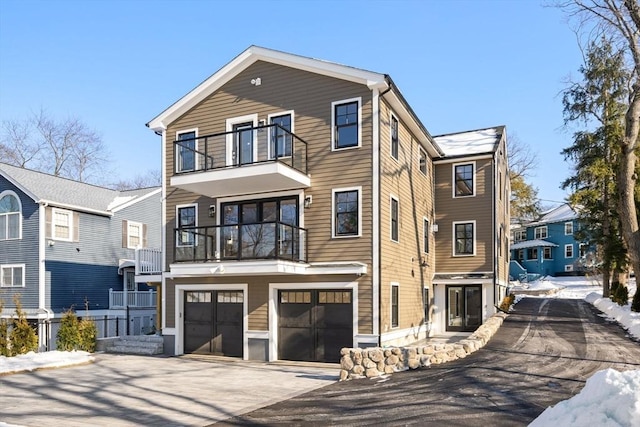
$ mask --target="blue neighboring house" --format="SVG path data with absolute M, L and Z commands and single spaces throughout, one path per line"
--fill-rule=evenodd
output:
M 555 276 L 564 275 L 583 274 L 586 266 L 593 262 L 594 256 L 593 248 L 586 242 L 578 241 L 573 233 L 578 230 L 579 224 L 577 212 L 568 204 L 564 204 L 544 213 L 536 221 L 512 228 L 512 243 L 510 247 L 511 260 L 509 273 L 513 280 L 547 275 Z
M 14 295 L 18 294 L 29 321 L 37 325 L 41 349 L 51 349 L 55 340 L 56 324 L 66 310 L 73 308 L 80 315 L 88 314 L 95 319 L 104 319 L 104 325 L 100 324 L 99 329 L 109 329 L 108 321 L 115 318 L 131 320 L 132 331 L 120 320 L 118 333 L 141 333 L 153 328 L 156 303 L 156 288 L 148 286 L 137 270 L 136 260 L 141 254 L 161 247 L 161 187 L 156 187 L 125 191 L 117 191 L 0 163 L 0 297 L 5 307 L 0 315 L 6 317 L 15 313 Z M 101 336 L 114 335 L 114 331 L 101 330 Z M 132 309 L 140 311 L 130 318 Z

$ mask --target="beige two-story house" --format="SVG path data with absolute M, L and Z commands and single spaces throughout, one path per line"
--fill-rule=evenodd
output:
M 435 197 L 437 230 L 436 237 L 436 274 L 433 279 L 435 308 L 432 316 L 437 332 L 460 331 L 473 331 L 490 316 L 505 295 L 508 284 L 509 246 L 509 207 L 510 185 L 508 171 L 506 130 L 504 126 L 489 128 L 444 135 L 433 137 L 445 155 L 435 161 L 435 174 L 436 186 Z
M 436 272 L 435 160 L 445 156 L 388 75 L 252 46 L 146 124 L 162 137 L 164 245 L 162 285 L 162 332 L 170 354 L 199 353 L 263 360 L 338 361 L 341 347 L 363 347 L 410 343 L 426 337 L 432 327 L 433 279 Z

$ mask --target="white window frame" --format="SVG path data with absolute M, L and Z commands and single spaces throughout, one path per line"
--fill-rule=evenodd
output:
M 516 252 L 516 260 L 520 261 L 521 260 L 525 260 L 525 249 L 518 249 Z
M 73 241 L 74 229 L 74 216 L 72 211 L 65 209 L 56 208 L 52 208 L 51 229 L 51 237 L 53 240 L 64 241 Z M 56 214 L 62 214 L 68 216 L 68 228 L 69 234 L 68 238 L 60 237 L 56 236 Z
M 194 151 L 195 149 L 196 153 L 194 153 L 194 167 L 193 171 L 198 170 L 198 154 L 197 154 L 200 150 L 198 136 L 198 128 L 193 128 L 189 129 L 177 130 L 175 134 L 175 141 L 179 141 L 179 135 L 186 133 L 194 132 L 195 138 Z M 174 159 L 175 165 L 180 164 L 179 155 L 180 151 L 178 146 L 175 146 Z M 178 171 L 177 170 L 177 166 L 174 166 L 174 170 Z M 184 170 L 186 172 L 193 170 Z
M 18 238 L 10 238 L 0 239 L 1 240 L 22 240 L 22 226 L 23 218 L 22 211 L 23 211 L 21 199 L 14 191 L 10 190 L 5 190 L 0 193 L 0 200 L 6 196 L 12 196 L 16 198 L 18 202 L 19 208 L 19 212 L 4 213 L 0 213 L 0 216 L 5 216 L 6 220 L 5 227 L 6 236 L 9 236 L 9 216 L 17 214 L 18 218 Z
M 571 264 L 569 264 L 564 266 L 564 271 L 567 272 L 573 272 L 574 270 L 573 265 Z
M 295 117 L 294 110 L 288 110 L 267 115 L 267 125 L 271 125 L 271 118 L 278 117 L 286 115 L 290 115 L 291 119 L 291 127 L 290 131 L 293 135 L 295 132 Z M 268 158 L 272 161 L 275 157 L 274 153 L 271 152 L 271 140 L 273 127 L 269 126 L 268 129 L 267 146 Z M 291 151 L 293 156 L 294 150 L 294 142 L 292 139 L 292 144 Z M 278 158 L 290 158 L 290 156 L 282 156 Z
M 468 161 L 466 162 L 460 162 L 452 164 L 452 198 L 467 198 L 476 196 L 476 163 L 475 161 Z M 461 196 L 456 195 L 456 167 L 465 165 L 472 165 L 472 177 L 473 183 L 472 194 L 468 195 L 459 195 Z
M 395 329 L 400 327 L 400 286 L 398 282 L 390 282 L 389 307 L 389 316 L 390 314 L 389 323 L 389 329 Z M 397 323 L 395 326 L 393 323 L 394 319 L 393 318 L 393 290 L 395 287 L 397 290 Z
M 135 249 L 143 246 L 143 224 L 138 222 L 131 221 L 127 221 L 127 248 L 131 249 Z M 132 236 L 130 232 L 132 226 L 138 228 L 139 232 L 138 236 L 137 236 L 139 240 L 139 244 L 137 245 L 132 245 L 131 242 L 131 238 Z
M 399 243 L 400 239 L 400 202 L 398 197 L 390 193 L 389 202 L 389 212 L 390 240 L 395 243 Z M 392 211 L 393 201 L 397 201 L 397 216 L 396 220 L 397 230 L 397 238 L 395 241 L 393 238 L 393 220 Z
M 569 222 L 565 222 L 564 227 L 564 234 L 567 235 L 573 235 L 573 222 L 571 221 Z
M 419 150 L 418 153 L 418 170 L 425 176 L 427 176 L 429 168 L 428 167 L 428 156 L 426 150 L 425 151 L 419 143 L 418 145 Z M 421 159 L 424 158 L 424 171 L 422 170 L 421 165 Z
M 0 266 L 0 287 L 7 288 L 14 288 L 25 287 L 25 274 L 26 264 L 4 264 Z M 14 268 L 18 268 L 22 270 L 22 274 L 21 275 L 22 279 L 22 283 L 18 285 L 13 284 L 13 270 Z M 10 285 L 5 284 L 4 279 L 4 269 L 11 268 L 12 272 L 11 274 L 12 278 L 12 284 Z
M 534 232 L 534 238 L 537 239 L 544 239 L 548 237 L 548 227 L 546 226 L 538 226 L 540 227 L 535 227 Z
M 470 220 L 466 221 L 456 221 L 452 222 L 452 257 L 469 257 L 476 256 L 476 252 L 477 240 L 476 236 L 477 234 L 477 228 L 475 220 Z M 456 225 L 461 224 L 469 224 L 469 223 L 473 224 L 473 254 L 456 254 Z
M 547 246 L 545 247 L 543 247 L 543 260 L 553 260 L 552 253 L 552 248 Z M 548 251 L 549 256 L 547 257 L 546 255 Z
M 422 220 L 423 228 L 423 247 L 422 249 L 424 254 L 428 254 L 429 252 L 429 243 L 431 232 L 431 222 L 428 217 L 423 217 L 423 222 Z
M 198 227 L 198 203 L 192 203 L 186 204 L 176 205 L 175 210 L 175 220 L 176 228 L 180 228 L 179 217 L 179 213 L 180 209 L 186 208 L 195 207 L 195 227 Z M 197 246 L 197 240 L 194 235 L 192 244 L 180 245 L 179 242 L 178 235 L 174 236 L 175 241 L 174 244 L 177 247 L 188 247 Z
M 233 126 L 240 123 L 251 122 L 253 123 L 253 128 L 256 128 L 258 124 L 258 113 L 229 118 L 226 119 L 226 131 L 228 132 L 226 135 L 226 165 L 230 166 L 234 165 L 233 154 L 234 135 L 233 134 Z M 254 129 L 253 134 L 253 152 L 252 154 L 254 163 L 258 161 L 258 140 L 256 131 Z
M 574 256 L 574 249 L 573 244 L 565 244 L 564 249 L 565 258 L 573 258 Z M 569 256 L 568 251 L 568 250 L 571 252 Z
M 332 238 L 338 239 L 345 238 L 357 238 L 362 237 L 362 186 L 355 186 L 357 187 L 352 187 L 336 188 L 332 189 L 331 204 L 331 216 Z M 358 191 L 358 231 L 357 235 L 336 235 L 336 229 L 335 218 L 336 214 L 335 197 L 335 193 L 346 192 L 351 191 Z
M 332 102 L 331 105 L 331 151 L 339 151 L 360 148 L 362 144 L 362 97 L 356 97 Z M 357 102 L 358 108 L 358 122 L 357 126 L 358 130 L 358 140 L 357 145 L 349 147 L 337 148 L 335 145 L 335 135 L 336 133 L 335 128 L 336 124 L 335 115 L 335 106 L 343 104 L 350 103 L 353 102 Z
M 527 252 L 526 257 L 527 260 L 537 260 L 539 257 L 539 252 L 538 247 L 530 247 L 532 248 L 527 248 Z M 529 254 L 534 252 L 535 250 L 535 255 L 534 257 L 530 257 Z
M 517 242 L 526 240 L 526 230 L 515 230 L 514 233 L 514 241 Z
M 399 162 L 400 146 L 400 122 L 395 114 L 391 111 L 389 120 L 390 144 L 390 157 Z M 397 124 L 397 136 L 396 134 L 397 139 L 396 144 L 397 142 L 397 156 L 394 156 L 393 151 L 393 121 L 395 120 Z
M 589 245 L 585 243 L 579 243 L 578 252 L 579 259 L 580 258 L 584 258 L 587 254 L 589 249 Z

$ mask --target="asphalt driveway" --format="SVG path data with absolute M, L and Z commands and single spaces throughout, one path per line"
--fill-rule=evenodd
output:
M 95 354 L 95 362 L 85 365 L 0 376 L 0 422 L 16 425 L 33 427 L 45 425 L 66 426 L 202 426 L 233 417 L 310 391 L 338 381 L 339 364 L 298 365 L 240 361 L 222 358 L 200 357 L 152 357 L 106 354 Z

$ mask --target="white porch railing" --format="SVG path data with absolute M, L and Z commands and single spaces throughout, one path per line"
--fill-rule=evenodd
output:
M 139 248 L 135 250 L 135 275 L 144 275 L 161 274 L 162 270 L 162 251 L 159 249 Z
M 113 289 L 109 289 L 109 308 L 126 308 L 127 306 L 132 307 L 156 307 L 156 291 L 152 290 L 146 291 L 114 291 Z

